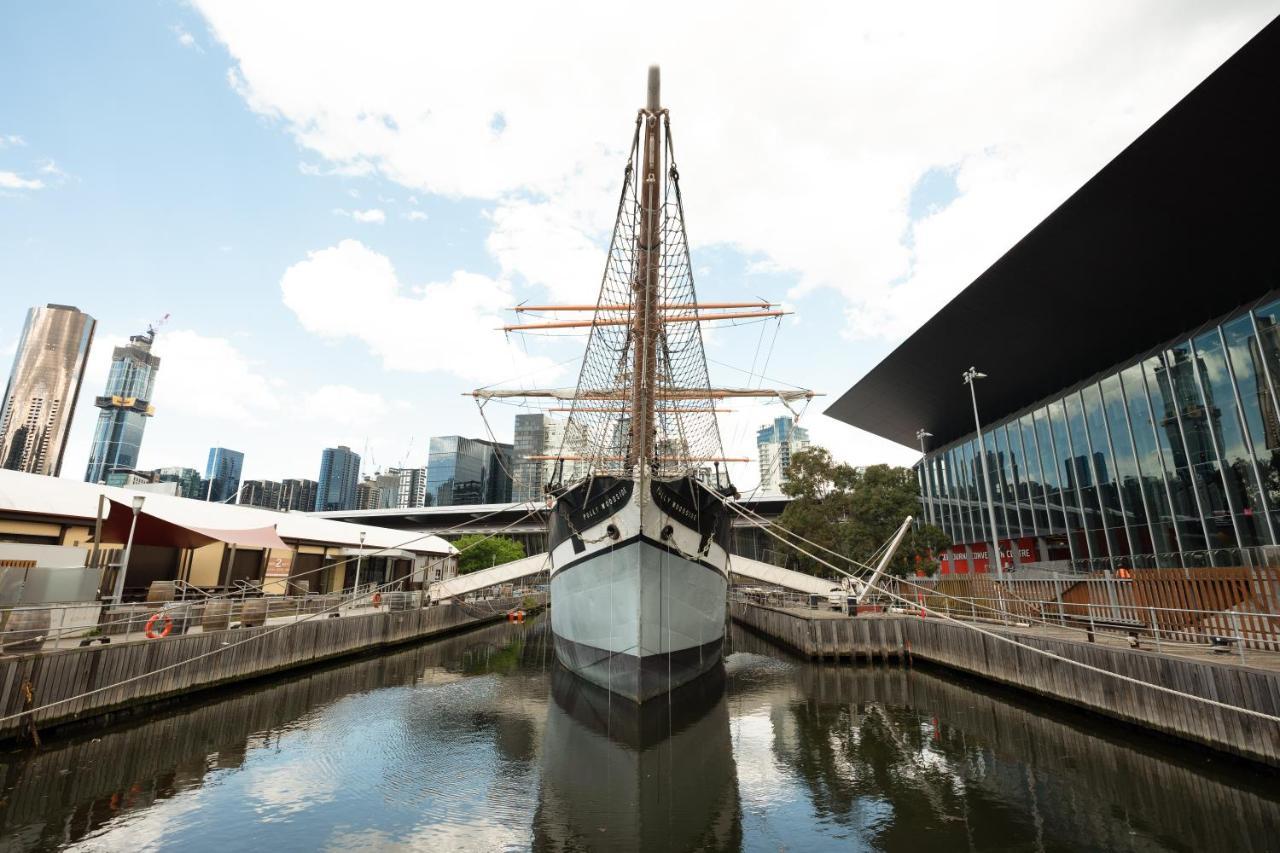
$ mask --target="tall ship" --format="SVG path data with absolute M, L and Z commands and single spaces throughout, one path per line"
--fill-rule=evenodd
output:
M 481 401 L 504 397 L 544 398 L 567 408 L 567 425 L 557 452 L 527 458 L 554 463 L 545 490 L 552 503 L 548 534 L 552 631 L 557 657 L 567 669 L 619 696 L 641 704 L 709 672 L 721 659 L 730 568 L 730 503 L 738 496 L 723 465 L 736 460 L 725 457 L 716 414 L 718 401 L 732 397 L 769 397 L 788 403 L 814 396 L 810 391 L 711 387 L 703 342 L 701 323 L 718 320 L 745 321 L 782 316 L 777 304 L 760 301 L 701 303 L 696 300 L 669 114 L 661 105 L 658 67 L 649 68 L 647 105 L 638 111 L 599 297 L 594 305 L 522 305 L 516 310 L 534 315 L 580 312 L 588 318 L 506 326 L 508 333 L 587 328 L 587 343 L 576 387 L 544 390 L 479 390 L 471 393 Z

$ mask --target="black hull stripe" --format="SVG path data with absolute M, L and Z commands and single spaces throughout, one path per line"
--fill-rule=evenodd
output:
M 723 571 L 713 564 L 700 559 L 691 559 L 677 549 L 662 542 L 653 539 L 643 534 L 637 535 L 610 545 L 567 563 L 553 572 L 552 577 L 598 558 L 635 543 L 642 542 L 679 558 L 687 563 L 697 565 L 714 572 L 723 578 L 727 578 L 727 571 Z

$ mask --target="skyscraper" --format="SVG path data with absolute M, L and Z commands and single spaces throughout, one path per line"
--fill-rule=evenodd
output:
M 792 417 L 779 417 L 774 419 L 773 423 L 758 430 L 757 435 L 758 458 L 760 471 L 760 481 L 759 492 L 766 494 L 776 494 L 781 492 L 782 485 L 785 481 L 792 454 L 809 446 L 808 430 L 796 426 Z
M 427 486 L 428 495 L 433 506 L 447 506 L 492 503 L 510 503 L 512 493 L 512 479 L 508 471 L 513 451 L 512 445 L 455 436 L 431 437 L 428 463 Z
M 244 457 L 242 452 L 219 447 L 215 447 L 210 449 L 205 476 L 206 493 L 203 497 L 212 502 L 223 502 L 230 503 L 234 501 L 240 489 L 240 480 Z
M 0 464 L 3 468 L 53 476 L 59 475 L 68 434 L 96 324 L 93 318 L 71 306 L 51 304 L 29 309 L 0 411 Z
M 398 493 L 393 507 L 401 508 L 416 508 L 429 505 L 427 497 L 427 468 L 390 468 L 387 473 L 398 476 Z
M 173 482 L 178 484 L 177 495 L 186 498 L 202 499 L 206 496 L 200 490 L 202 479 L 197 469 L 185 467 L 162 467 L 154 470 L 155 481 L 160 483 Z
M 239 504 L 275 510 L 280 509 L 281 495 L 282 488 L 281 483 L 267 480 L 249 480 L 242 484 L 240 491 Z
M 323 451 L 315 511 L 338 511 L 355 509 L 357 501 L 357 487 L 359 483 L 360 455 L 355 453 L 348 446 L 341 446 L 334 448 L 327 448 Z
M 280 505 L 281 510 L 311 512 L 315 510 L 318 490 L 318 482 L 310 479 L 287 479 L 282 482 Z
M 97 483 L 106 481 L 109 473 L 115 470 L 131 470 L 136 469 L 146 418 L 153 416 L 154 408 L 150 403 L 160 359 L 150 353 L 156 331 L 149 327 L 146 333 L 130 337 L 128 346 L 114 348 L 111 369 L 103 396 L 95 397 L 95 405 L 101 410 L 96 428 L 85 478 L 86 482 Z
M 590 466 L 589 462 L 574 459 L 561 462 L 554 460 L 530 460 L 529 456 L 546 455 L 583 456 L 587 444 L 584 434 L 569 421 L 540 414 L 520 414 L 515 416 L 512 474 L 513 478 L 512 501 L 541 501 L 544 497 L 544 487 L 559 475 L 560 482 L 569 483 L 586 476 Z

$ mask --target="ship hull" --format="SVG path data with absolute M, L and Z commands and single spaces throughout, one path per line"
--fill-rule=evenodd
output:
M 698 678 L 720 662 L 725 626 L 728 568 L 726 507 L 706 487 L 691 480 L 655 484 L 645 494 L 631 481 L 598 479 L 562 496 L 551 526 L 551 616 L 557 656 L 564 666 L 585 679 L 631 701 L 642 703 Z

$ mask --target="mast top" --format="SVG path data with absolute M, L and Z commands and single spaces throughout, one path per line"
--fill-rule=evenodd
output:
M 648 87 L 647 110 L 651 112 L 656 112 L 660 110 L 660 67 L 657 65 L 650 65 L 648 71 Z

